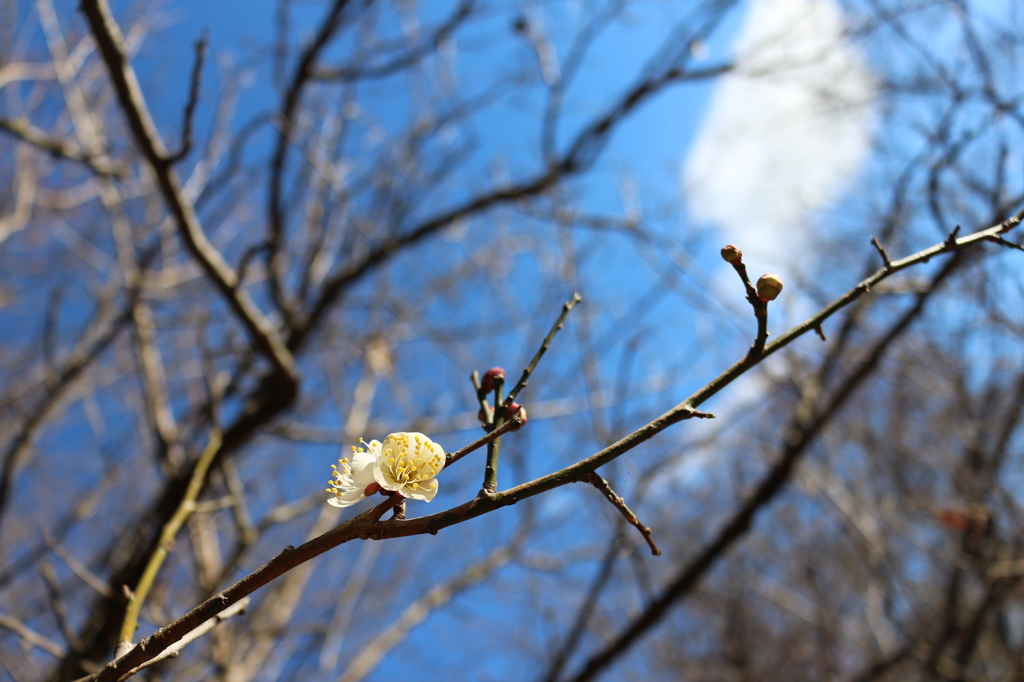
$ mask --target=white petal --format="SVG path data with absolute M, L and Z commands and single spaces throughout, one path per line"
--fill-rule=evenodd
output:
M 352 457 L 351 466 L 352 471 L 351 478 L 353 486 L 362 489 L 375 481 L 374 477 L 373 470 L 378 458 L 372 452 L 355 452 Z
M 398 491 L 401 487 L 392 477 L 387 464 L 382 456 L 376 460 L 372 468 L 374 481 L 378 483 L 383 488 L 390 491 Z
M 345 491 L 338 495 L 328 499 L 328 504 L 337 507 L 342 508 L 350 506 L 359 502 L 366 497 L 360 489 L 355 490 Z
M 430 480 L 419 482 L 417 489 L 407 485 L 401 488 L 400 494 L 404 497 L 421 501 L 429 502 L 435 497 L 438 488 L 436 481 Z

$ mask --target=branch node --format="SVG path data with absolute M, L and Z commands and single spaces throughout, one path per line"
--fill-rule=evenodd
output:
M 710 419 L 717 418 L 713 413 L 704 412 L 697 410 L 693 408 L 687 408 L 687 418 Z
M 954 227 L 954 228 L 949 235 L 944 241 L 943 244 L 944 248 L 948 250 L 952 250 L 956 248 L 957 244 L 957 236 L 961 228 L 959 224 Z

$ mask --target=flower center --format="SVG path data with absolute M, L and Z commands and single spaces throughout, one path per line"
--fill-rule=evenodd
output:
M 420 439 L 403 436 L 394 439 L 394 448 L 389 447 L 384 449 L 383 457 L 390 475 L 397 484 L 415 489 L 420 488 L 420 482 L 434 478 L 443 465 L 441 457 L 429 449 L 425 449 Z M 435 487 L 438 483 L 432 480 L 426 487 Z

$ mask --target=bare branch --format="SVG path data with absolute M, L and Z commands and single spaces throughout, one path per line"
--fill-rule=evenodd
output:
M 951 247 L 946 241 L 895 262 L 890 270 L 880 270 L 769 345 L 759 359 L 748 355 L 671 410 L 599 452 L 561 470 L 496 494 L 482 495 L 449 510 L 420 518 L 380 520 L 381 516 L 402 500 L 393 497 L 325 534 L 296 547 L 289 547 L 267 564 L 142 641 L 122 657 L 82 681 L 99 682 L 120 679 L 118 668 L 140 665 L 168 647 L 201 622 L 300 564 L 353 539 L 383 539 L 433 533 L 581 479 L 681 420 L 710 416 L 694 409 L 764 359 L 822 323 L 835 312 L 866 293 L 868 285 L 951 250 L 955 254 L 932 280 L 932 284 L 876 345 L 857 371 L 841 384 L 827 404 L 797 422 L 798 436 L 787 437 L 782 458 L 715 540 L 686 569 L 634 624 L 583 668 L 576 680 L 591 679 L 663 617 L 669 605 L 691 589 L 717 558 L 748 530 L 755 514 L 783 488 L 799 458 L 834 413 L 839 410 L 879 363 L 886 350 L 922 311 L 927 300 L 962 261 L 961 253 L 1005 229 L 1006 224 L 1019 219 L 1021 213 L 1005 222 L 953 241 Z
M 530 362 L 524 369 L 522 374 L 505 401 L 506 405 L 511 404 L 528 382 L 530 376 L 549 347 L 555 335 L 563 328 L 563 324 L 569 313 L 582 299 L 580 293 L 574 293 L 572 299 L 564 304 L 561 313 L 543 341 L 541 345 Z
M 282 389 L 290 393 L 297 391 L 298 371 L 292 355 L 269 320 L 260 312 L 240 283 L 236 274 L 206 237 L 192 204 L 184 198 L 178 177 L 169 163 L 167 153 L 147 108 L 134 71 L 122 49 L 123 37 L 111 14 L 107 0 L 83 0 L 82 8 L 107 67 L 120 103 L 136 142 L 155 174 L 163 196 L 178 225 L 179 231 L 192 253 L 246 327 L 257 347 L 270 360 L 283 383 Z
M 58 658 L 63 658 L 66 654 L 65 649 L 59 644 L 45 637 L 27 626 L 19 620 L 8 615 L 0 613 L 0 626 L 14 632 L 30 645 L 43 650 Z
M 128 601 L 128 606 L 122 626 L 116 656 L 119 657 L 131 648 L 141 608 L 156 580 L 157 575 L 164 561 L 173 547 L 178 532 L 195 508 L 196 501 L 204 483 L 206 475 L 222 444 L 221 434 L 215 425 L 207 443 L 192 472 L 187 491 L 178 508 L 161 532 L 159 545 L 151 556 L 138 584 L 131 592 Z
M 208 43 L 208 35 L 204 34 L 195 44 L 195 57 L 191 77 L 189 93 L 183 116 L 183 127 L 181 137 L 181 145 L 178 151 L 167 158 L 169 164 L 175 164 L 188 155 L 193 145 L 193 121 L 196 107 L 198 103 L 203 63 Z
M 653 539 L 650 528 L 643 524 L 627 505 L 624 499 L 615 492 L 607 481 L 596 473 L 591 472 L 580 479 L 593 486 L 616 508 L 627 522 L 638 530 L 651 550 L 652 555 L 659 556 L 663 553 Z
M 45 132 L 35 127 L 26 120 L 10 120 L 0 117 L 0 130 L 7 132 L 16 138 L 34 146 L 46 152 L 55 157 L 63 158 L 87 166 L 99 175 L 121 177 L 127 177 L 128 169 L 104 156 L 96 156 L 62 139 L 48 136 Z

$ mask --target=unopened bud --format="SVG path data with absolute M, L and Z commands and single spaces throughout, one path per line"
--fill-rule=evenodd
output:
M 481 380 L 481 388 L 484 394 L 489 393 L 494 390 L 494 383 L 496 379 L 500 377 L 503 381 L 505 377 L 505 370 L 500 367 L 493 367 L 484 374 Z
M 519 425 L 510 428 L 510 431 L 515 431 L 522 427 L 528 420 L 527 412 L 526 408 L 517 403 L 513 402 L 508 407 L 509 420 L 518 417 L 521 422 Z
M 485 413 L 485 408 L 481 408 L 478 412 L 477 416 L 479 421 L 482 425 L 486 425 L 488 423 L 488 419 L 490 411 L 490 408 L 487 408 Z
M 740 249 L 734 245 L 730 244 L 722 248 L 720 252 L 722 259 L 731 264 L 735 264 L 741 262 L 742 258 L 742 253 Z
M 764 274 L 758 280 L 756 286 L 756 291 L 760 299 L 764 302 L 774 300 L 779 295 L 783 288 L 783 283 L 780 277 L 774 274 Z

